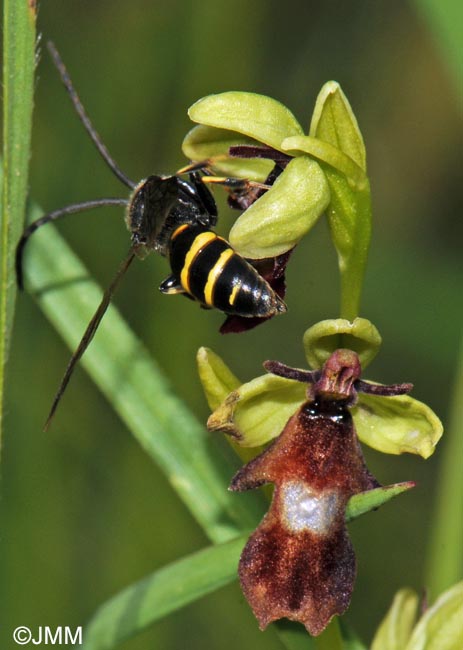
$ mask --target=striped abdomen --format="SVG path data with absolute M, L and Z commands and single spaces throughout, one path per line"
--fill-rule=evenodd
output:
M 169 245 L 169 255 L 172 272 L 184 291 L 204 305 L 216 308 L 228 314 L 249 317 L 268 317 L 280 312 L 286 311 L 286 305 L 254 267 L 238 254 L 233 249 L 227 241 L 205 227 L 183 224 L 172 233 Z

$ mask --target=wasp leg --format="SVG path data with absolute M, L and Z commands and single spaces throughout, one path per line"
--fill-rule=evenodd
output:
M 206 170 L 210 167 L 214 165 L 214 163 L 228 158 L 228 154 L 222 154 L 198 161 L 194 161 L 178 170 L 175 175 L 179 175 L 196 171 L 201 171 Z
M 256 188 L 266 190 L 270 189 L 272 185 L 249 180 L 229 177 L 209 176 L 205 176 L 201 179 L 203 183 L 208 184 L 208 183 L 221 185 L 235 192 L 247 192 L 252 188 Z
M 171 295 L 185 293 L 185 289 L 181 285 L 179 281 L 176 276 L 170 275 L 163 281 L 159 287 L 159 289 L 162 293 Z

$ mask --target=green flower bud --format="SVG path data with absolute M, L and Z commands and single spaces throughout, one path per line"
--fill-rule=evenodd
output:
M 456 584 L 441 595 L 431 607 L 427 609 L 415 625 L 419 599 L 416 593 L 409 589 L 402 589 L 397 593 L 389 610 L 379 627 L 372 642 L 371 650 L 460 650 L 463 646 L 463 581 Z

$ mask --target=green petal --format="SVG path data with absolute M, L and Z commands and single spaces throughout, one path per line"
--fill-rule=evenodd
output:
M 286 151 L 290 152 L 294 155 L 305 153 L 322 161 L 327 163 L 345 175 L 351 187 L 356 190 L 362 190 L 366 188 L 367 182 L 367 177 L 365 172 L 355 161 L 342 151 L 333 145 L 320 139 L 309 136 L 293 136 L 284 140 L 281 147 Z
M 317 98 L 310 126 L 310 135 L 333 145 L 350 157 L 360 168 L 366 171 L 366 153 L 363 139 L 357 121 L 350 105 L 339 84 L 333 80 L 324 84 Z
M 189 160 L 199 161 L 219 156 L 228 155 L 229 147 L 238 145 L 260 144 L 252 139 L 229 130 L 200 125 L 194 127 L 186 136 L 182 145 L 183 152 Z M 274 166 L 273 161 L 261 159 L 245 159 L 227 157 L 226 159 L 215 161 L 212 165 L 213 170 L 218 174 L 226 176 L 242 178 L 257 181 L 264 181 Z
M 198 372 L 210 409 L 215 410 L 225 399 L 230 393 L 240 386 L 241 382 L 230 370 L 220 357 L 211 350 L 205 347 L 201 347 L 198 351 L 196 359 L 197 359 Z
M 346 522 L 351 521 L 368 512 L 377 508 L 396 496 L 414 487 L 416 483 L 409 481 L 390 485 L 373 489 L 357 494 L 350 498 L 347 505 L 345 517 Z
M 208 421 L 208 429 L 223 431 L 235 437 L 238 444 L 247 447 L 253 447 L 264 444 L 281 433 L 288 420 L 306 399 L 306 386 L 302 383 L 268 374 L 254 379 L 232 392 L 210 417 Z
M 208 96 L 198 101 L 189 109 L 188 113 L 192 121 L 206 125 L 238 132 L 279 150 L 284 139 L 293 135 L 303 135 L 302 127 L 291 112 L 281 103 L 271 98 L 250 92 L 232 91 Z
M 245 257 L 252 259 L 260 259 L 279 255 L 293 248 L 309 230 L 327 207 L 330 195 L 325 176 L 318 163 L 305 156 L 301 156 L 292 160 L 271 188 L 242 214 L 231 229 L 229 236 L 230 243 Z
M 406 395 L 387 397 L 360 393 L 357 405 L 351 410 L 354 420 L 358 436 L 361 441 L 379 451 L 392 454 L 411 453 L 420 455 L 424 458 L 428 458 L 434 451 L 435 447 L 443 432 L 442 424 L 439 419 L 429 407 L 423 403 Z
M 417 595 L 413 590 L 404 588 L 397 592 L 389 610 L 379 627 L 372 642 L 371 650 L 404 650 L 406 644 L 410 637 L 412 629 L 415 623 L 419 600 Z
M 463 646 L 463 580 L 442 594 L 431 608 L 426 611 L 416 626 L 405 650 L 461 650 Z
M 356 318 L 353 322 L 343 319 L 331 319 L 318 322 L 305 332 L 303 338 L 303 343 L 306 357 L 310 366 L 315 369 L 321 368 L 335 350 L 344 348 L 355 351 L 359 356 L 360 362 L 363 370 L 371 362 L 376 355 L 381 344 L 381 337 L 377 329 L 368 319 Z

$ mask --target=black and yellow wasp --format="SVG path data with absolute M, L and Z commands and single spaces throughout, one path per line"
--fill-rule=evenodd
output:
M 102 300 L 69 363 L 52 405 L 45 427 L 49 424 L 76 365 L 91 341 L 106 310 L 117 285 L 135 257 L 143 257 L 152 250 L 170 259 L 171 274 L 160 284 L 160 291 L 166 294 L 183 294 L 197 301 L 204 307 L 218 309 L 228 315 L 263 320 L 287 310 L 283 300 L 252 264 L 236 252 L 227 241 L 211 230 L 217 223 L 217 210 L 213 195 L 204 182 L 215 182 L 225 185 L 240 204 L 249 204 L 269 186 L 242 180 L 212 177 L 208 168 L 209 161 L 191 164 L 170 176 L 152 175 L 135 184 L 120 169 L 110 155 L 88 117 L 56 48 L 50 41 L 48 49 L 79 117 L 102 157 L 118 179 L 132 190 L 129 199 L 103 198 L 70 205 L 44 215 L 26 228 L 18 244 L 16 252 L 16 271 L 19 288 L 23 286 L 23 258 L 24 248 L 30 236 L 41 226 L 71 214 L 98 207 L 116 205 L 126 207 L 126 223 L 131 235 L 131 246 L 114 279 L 103 295 Z M 188 180 L 181 178 L 188 173 Z

